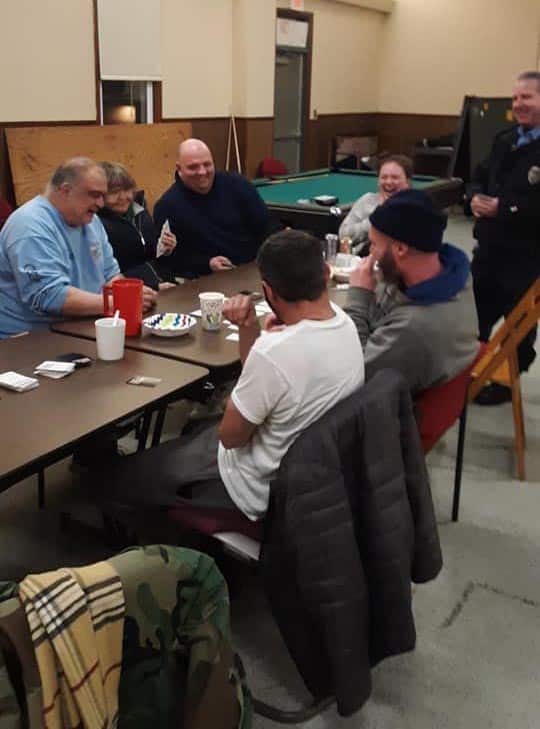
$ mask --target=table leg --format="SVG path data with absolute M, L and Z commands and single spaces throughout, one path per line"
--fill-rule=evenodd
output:
M 137 452 L 141 452 L 146 448 L 146 444 L 150 427 L 153 411 L 151 408 L 146 408 L 144 412 L 142 424 L 139 439 L 138 445 Z
M 164 403 L 158 411 L 152 437 L 151 446 L 152 448 L 159 445 L 162 433 L 165 418 L 167 409 L 167 405 Z
M 38 508 L 42 510 L 45 506 L 45 469 L 41 468 L 37 473 L 38 481 Z

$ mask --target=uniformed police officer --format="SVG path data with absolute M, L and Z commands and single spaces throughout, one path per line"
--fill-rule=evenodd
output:
M 512 108 L 516 125 L 497 134 L 489 158 L 478 167 L 469 188 L 472 212 L 475 217 L 474 235 L 478 243 L 474 253 L 472 268 L 481 340 L 487 341 L 494 325 L 500 317 L 508 314 L 540 273 L 540 72 L 532 71 L 519 74 L 513 89 Z M 511 400 L 510 388 L 493 383 L 482 390 L 476 401 L 484 405 L 493 405 Z M 535 357 L 536 327 L 524 340 L 518 350 L 519 369 L 522 373 L 528 369 Z

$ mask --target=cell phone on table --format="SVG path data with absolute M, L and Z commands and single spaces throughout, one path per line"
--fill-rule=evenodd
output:
M 56 357 L 54 361 L 67 362 L 72 362 L 75 364 L 75 368 L 79 368 L 88 366 L 92 363 L 92 359 L 86 355 L 81 353 L 65 353 Z
M 250 296 L 251 296 L 252 300 L 255 301 L 262 299 L 262 294 L 258 292 L 256 292 L 249 290 L 241 290 L 239 293 L 243 295 Z

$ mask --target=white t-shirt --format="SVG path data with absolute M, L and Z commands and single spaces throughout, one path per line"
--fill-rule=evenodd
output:
M 218 454 L 219 472 L 232 500 L 252 521 L 263 517 L 268 507 L 270 481 L 278 469 L 284 455 L 298 435 L 339 401 L 346 397 L 364 382 L 364 363 L 361 345 L 355 326 L 349 316 L 333 303 L 335 316 L 327 321 L 304 320 L 281 331 L 262 334 L 253 345 L 231 397 L 234 404 L 244 418 L 258 426 L 248 444 L 239 448 L 225 449 L 220 442 Z

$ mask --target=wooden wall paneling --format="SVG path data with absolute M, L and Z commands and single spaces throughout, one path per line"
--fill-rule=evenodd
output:
M 188 120 L 192 125 L 192 131 L 193 137 L 200 139 L 208 145 L 213 154 L 215 163 L 217 169 L 224 169 L 226 153 L 228 122 L 228 118 L 224 117 L 217 117 L 213 118 L 195 118 Z
M 3 196 L 11 205 L 16 205 L 16 200 L 11 170 L 9 160 L 6 130 L 15 127 L 37 127 L 35 126 L 49 127 L 53 126 L 57 127 L 66 126 L 93 125 L 95 120 L 68 121 L 56 121 L 40 122 L 36 121 L 4 122 L 0 121 L 0 196 Z
M 391 152 L 410 154 L 415 143 L 425 137 L 434 137 L 452 133 L 456 131 L 459 118 L 454 116 L 409 114 L 366 113 L 362 114 L 324 114 L 310 121 L 305 131 L 305 170 L 327 167 L 332 140 L 337 134 L 377 134 L 379 138 L 379 149 Z M 272 156 L 273 138 L 273 118 L 237 118 L 240 151 L 244 174 L 249 177 L 254 177 L 260 160 L 267 156 Z M 217 169 L 224 169 L 229 118 L 223 117 L 210 118 L 170 119 L 149 127 L 184 125 L 187 131 L 191 126 L 191 134 L 207 143 L 213 153 Z M 0 194 L 14 205 L 16 201 L 9 163 L 4 132 L 15 125 L 0 125 Z M 168 154 L 164 157 L 162 191 L 172 183 L 178 139 L 172 129 L 166 134 L 172 137 Z M 124 134 L 125 126 L 107 126 L 100 129 L 116 134 Z M 51 161 L 53 167 L 70 153 L 65 147 L 61 147 L 57 158 Z M 147 168 L 136 177 L 142 186 L 146 186 Z M 58 129 L 66 128 L 66 122 L 53 126 Z M 235 169 L 233 153 L 231 169 Z M 72 122 L 68 127 L 79 126 Z M 149 169 L 156 167 L 153 162 Z M 87 121 L 81 125 L 90 125 Z M 27 123 L 19 125 L 27 127 Z
M 9 163 L 7 144 L 6 140 L 4 127 L 0 127 L 0 197 L 15 205 L 15 199 Z
M 256 118 L 236 117 L 235 119 L 243 174 L 250 178 L 255 177 L 259 162 L 265 157 L 272 155 L 273 137 L 273 117 Z M 228 135 L 229 121 L 228 117 L 217 117 L 215 118 L 195 118 L 188 120 L 192 125 L 193 136 L 202 140 L 208 145 L 213 154 L 216 168 L 221 170 L 225 168 L 227 140 Z M 236 160 L 233 143 L 231 141 L 231 160 L 230 167 L 231 171 L 236 171 Z M 170 120 L 163 123 L 171 123 Z
M 350 114 L 320 114 L 316 120 L 310 120 L 307 133 L 305 156 L 305 170 L 316 169 L 328 166 L 330 159 L 332 140 L 337 135 L 355 135 L 359 136 L 377 134 L 377 128 L 376 113 Z
M 248 129 L 247 127 L 248 119 L 241 117 L 235 117 L 235 125 L 237 134 L 239 154 L 242 173 L 246 175 L 246 161 L 248 141 Z M 233 133 L 231 129 L 231 139 L 230 156 L 229 171 L 239 171 L 237 164 Z
M 379 149 L 394 153 L 411 155 L 415 144 L 424 138 L 436 137 L 456 133 L 459 120 L 459 116 L 441 115 L 385 113 L 378 113 L 377 118 L 377 128 L 379 139 Z
M 192 135 L 192 125 L 186 122 L 173 124 L 41 127 L 8 128 L 7 133 L 9 156 L 17 204 L 24 202 L 42 192 L 52 172 L 63 159 L 78 155 L 88 156 L 99 161 L 105 160 L 122 162 L 128 168 L 135 178 L 139 187 L 144 187 L 150 210 L 156 200 L 171 183 L 178 143 Z
M 253 118 L 245 119 L 245 130 L 246 142 L 243 160 L 243 172 L 248 178 L 252 179 L 257 176 L 257 170 L 261 161 L 265 158 L 273 156 L 273 117 L 266 118 Z
M 153 123 L 160 123 L 163 121 L 162 112 L 162 81 L 155 81 L 152 85 L 153 107 Z

